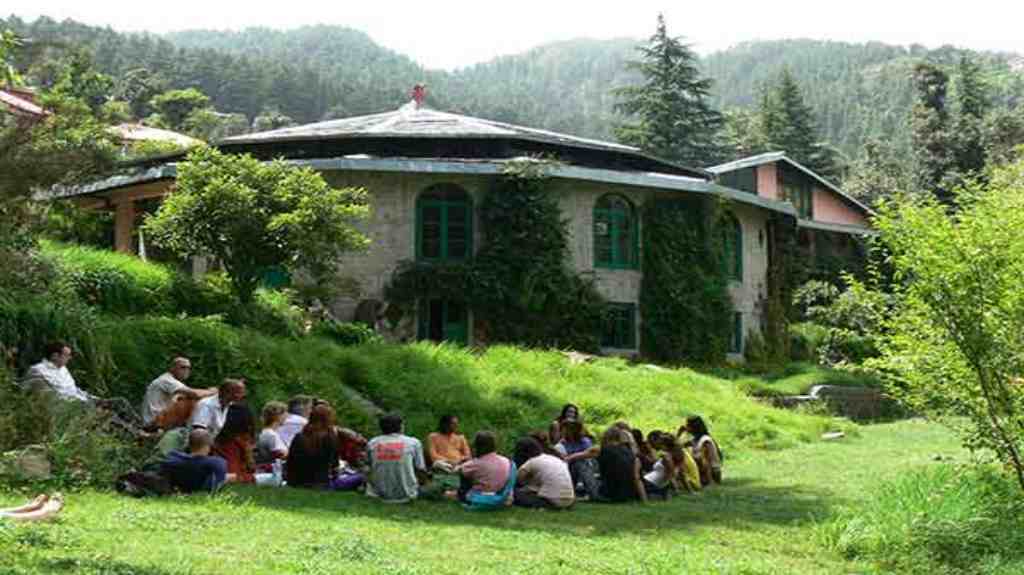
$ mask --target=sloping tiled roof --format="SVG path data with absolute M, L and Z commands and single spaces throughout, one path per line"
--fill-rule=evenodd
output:
M 135 123 L 126 123 L 109 128 L 108 131 L 123 141 L 159 141 L 170 142 L 182 147 L 191 147 L 202 143 L 201 141 L 192 137 L 172 131 L 154 128 Z
M 870 208 L 844 192 L 838 187 L 808 168 L 786 156 L 785 152 L 777 151 L 739 159 L 731 162 L 705 168 L 708 172 L 717 175 L 738 170 L 781 161 L 785 162 L 809 176 L 816 181 L 865 213 L 870 214 L 874 213 Z
M 638 148 L 615 143 L 578 137 L 570 135 L 429 109 L 408 105 L 391 112 L 326 121 L 227 138 L 219 143 L 249 143 L 342 138 L 373 137 L 490 138 L 524 138 L 551 143 L 630 153 L 641 153 Z
M 11 113 L 38 116 L 42 116 L 46 114 L 45 110 L 41 107 L 33 102 L 11 91 L 0 89 L 0 100 L 7 108 Z

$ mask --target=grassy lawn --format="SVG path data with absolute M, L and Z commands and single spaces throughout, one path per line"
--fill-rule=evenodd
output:
M 70 495 L 66 511 L 56 524 L 27 527 L 0 526 L 0 572 L 163 575 L 245 573 L 380 573 L 587 573 L 716 573 L 757 574 L 882 573 L 871 565 L 849 562 L 822 547 L 817 526 L 835 507 L 864 500 L 883 481 L 914 467 L 932 465 L 936 455 L 964 457 L 951 436 L 941 428 L 914 420 L 860 428 L 860 434 L 834 443 L 810 443 L 779 451 L 741 450 L 726 453 L 726 485 L 697 496 L 680 496 L 667 503 L 617 506 L 582 504 L 567 512 L 508 510 L 497 513 L 470 513 L 448 503 L 418 502 L 408 506 L 387 506 L 355 494 L 319 494 L 287 489 L 230 489 L 220 496 L 134 500 L 107 493 L 85 492 Z M 0 505 L 15 502 L 23 496 L 0 492 Z

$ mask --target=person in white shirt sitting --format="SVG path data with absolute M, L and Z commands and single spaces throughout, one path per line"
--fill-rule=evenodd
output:
M 308 418 L 313 407 L 314 398 L 307 395 L 297 395 L 289 400 L 288 405 L 288 414 L 283 423 L 278 427 L 277 432 L 280 438 L 286 447 L 290 447 L 291 443 L 295 436 L 302 432 L 303 429 L 308 422 Z
M 49 343 L 44 349 L 45 359 L 30 367 L 20 385 L 27 390 L 52 392 L 59 399 L 71 402 L 78 402 L 110 412 L 112 423 L 134 434 L 140 434 L 141 420 L 139 416 L 124 398 L 114 398 L 104 399 L 81 389 L 77 384 L 67 367 L 73 356 L 72 348 L 65 342 L 60 340 Z
M 163 373 L 149 384 L 142 403 L 141 410 L 143 424 L 149 428 L 169 429 L 181 426 L 188 422 L 197 401 L 218 394 L 217 388 L 196 389 L 188 387 L 184 382 L 191 376 L 192 366 L 188 358 L 179 356 L 173 359 L 167 372 Z
M 218 389 L 218 394 L 199 401 L 194 410 L 190 422 L 191 429 L 201 428 L 207 430 L 214 438 L 224 425 L 227 415 L 228 408 L 234 403 L 244 400 L 246 395 L 246 388 L 245 381 L 241 379 L 225 379 Z

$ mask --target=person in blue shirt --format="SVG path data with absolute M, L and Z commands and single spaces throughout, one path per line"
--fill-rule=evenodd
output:
M 160 473 L 178 490 L 184 493 L 201 492 L 215 492 L 223 484 L 234 479 L 227 471 L 227 463 L 223 458 L 210 455 L 213 444 L 213 438 L 207 430 L 199 428 L 191 431 L 188 438 L 188 452 L 175 450 L 170 452 L 160 468 Z

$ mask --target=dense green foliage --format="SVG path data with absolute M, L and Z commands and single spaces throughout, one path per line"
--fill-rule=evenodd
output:
M 1024 562 L 1024 533 L 1019 528 L 1020 515 L 1024 509 L 1024 503 L 1012 484 L 991 470 L 947 463 L 920 469 L 880 486 L 865 503 L 856 507 L 846 507 L 822 527 L 821 535 L 828 546 L 849 558 L 866 558 L 878 562 L 886 571 L 913 574 L 1006 574 L 1018 572 Z
M 1024 159 L 1014 164 L 991 171 L 987 183 L 976 183 L 956 193 L 957 214 L 952 214 L 935 198 L 886 205 L 876 222 L 897 278 L 894 311 L 884 322 L 880 342 L 882 356 L 875 364 L 893 380 L 893 391 L 918 412 L 950 417 L 949 422 L 960 431 L 966 444 L 972 448 L 991 449 L 1008 469 L 1014 470 L 1024 490 L 1024 389 L 1019 382 L 1024 366 L 1020 351 L 1024 346 L 1024 300 L 1020 286 L 1024 264 Z
M 175 193 L 164 200 L 156 214 L 145 221 L 145 233 L 158 245 L 181 257 L 198 256 L 214 257 L 222 263 L 241 302 L 249 303 L 263 276 L 271 270 L 283 268 L 292 273 L 306 273 L 317 283 L 325 282 L 335 272 L 338 259 L 343 252 L 364 248 L 368 240 L 352 227 L 368 214 L 364 190 L 330 188 L 319 173 L 307 168 L 294 168 L 281 161 L 265 164 L 249 156 L 232 156 L 204 146 L 190 153 L 186 161 L 178 165 Z
M 640 294 L 640 310 L 642 317 L 641 349 L 644 354 L 659 361 L 680 362 L 719 363 L 724 359 L 731 336 L 733 309 L 727 288 L 728 272 L 722 263 L 723 249 L 719 231 L 720 207 L 712 201 L 699 197 L 687 199 L 655 200 L 645 208 L 643 218 L 643 276 Z
M 152 112 L 148 104 L 152 97 L 168 90 L 194 87 L 210 97 L 216 111 L 242 114 L 250 121 L 273 109 L 299 123 L 391 110 L 407 100 L 409 87 L 425 80 L 430 88 L 429 103 L 441 109 L 610 140 L 615 119 L 611 88 L 637 83 L 641 79 L 624 66 L 634 55 L 634 39 L 564 41 L 451 72 L 424 70 L 409 59 L 377 46 L 366 34 L 345 28 L 318 26 L 286 31 L 259 29 L 230 32 L 208 30 L 180 32 L 166 37 L 120 34 L 112 30 L 44 18 L 28 23 L 11 17 L 0 24 L 42 44 L 58 41 L 92 49 L 98 69 L 115 79 L 115 98 L 131 103 L 134 118 L 144 118 Z M 855 44 L 808 40 L 749 42 L 702 58 L 703 74 L 714 81 L 715 106 L 725 110 L 757 108 L 762 87 L 775 81 L 784 68 L 791 71 L 822 132 L 820 140 L 834 145 L 852 162 L 857 162 L 864 144 L 871 141 L 883 142 L 895 158 L 909 158 L 911 149 L 910 113 L 915 100 L 912 70 L 916 62 L 929 59 L 955 75 L 962 51 L 948 47 L 932 50 L 919 46 L 901 47 L 877 43 Z M 1024 99 L 1024 75 L 1014 69 L 1013 55 L 975 53 L 994 113 L 1001 116 Z M 51 56 L 52 49 L 32 49 L 18 58 L 18 68 L 25 71 Z M 1007 135 L 1007 121 L 1021 114 L 1012 112 L 1000 122 L 986 121 L 986 131 Z
M 656 30 L 646 43 L 638 47 L 639 58 L 626 62 L 627 68 L 638 73 L 642 79 L 641 83 L 620 87 L 613 91 L 619 99 L 614 109 L 627 119 L 616 127 L 616 135 L 621 142 L 637 147 L 651 154 L 687 166 L 704 166 L 713 164 L 721 159 L 718 136 L 723 124 L 723 116 L 711 104 L 712 80 L 702 77 L 697 55 L 679 38 L 669 36 L 663 15 L 659 15 Z

